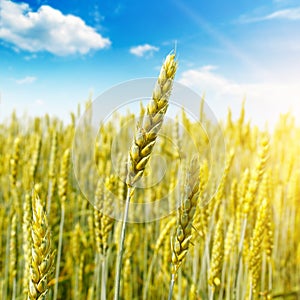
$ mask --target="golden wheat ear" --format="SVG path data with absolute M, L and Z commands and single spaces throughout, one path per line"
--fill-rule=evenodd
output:
M 191 243 L 192 235 L 192 228 L 197 205 L 199 193 L 200 181 L 199 177 L 200 173 L 199 161 L 197 157 L 192 159 L 187 173 L 184 190 L 186 191 L 181 202 L 181 205 L 178 210 L 176 231 L 171 245 L 172 249 L 172 266 L 168 300 L 172 299 L 173 290 L 178 271 L 186 257 Z
M 127 182 L 129 186 L 133 186 L 142 176 L 147 163 L 149 159 L 157 138 L 158 133 L 161 127 L 168 107 L 168 103 L 171 93 L 174 78 L 177 68 L 177 63 L 175 59 L 175 54 L 169 54 L 167 57 L 162 67 L 152 95 L 152 98 L 148 104 L 146 110 L 146 112 L 143 116 L 141 124 L 138 124 L 135 136 L 132 143 L 129 153 Z
M 32 222 L 31 226 L 32 248 L 32 254 L 30 270 L 30 274 L 28 294 L 28 299 L 33 300 L 41 299 L 45 299 L 48 292 L 48 283 L 53 272 L 54 254 L 52 250 L 52 245 L 49 226 L 48 225 L 48 221 L 42 205 L 38 196 L 35 191 L 33 192 L 32 199 Z
M 198 198 L 199 192 L 199 179 L 200 171 L 198 159 L 193 159 L 190 164 L 190 167 L 187 176 L 185 186 L 185 193 L 184 198 L 178 211 L 177 222 L 177 229 L 174 238 L 172 248 L 172 275 L 176 277 L 178 270 L 186 256 L 188 251 L 192 236 L 192 226 L 197 205 Z

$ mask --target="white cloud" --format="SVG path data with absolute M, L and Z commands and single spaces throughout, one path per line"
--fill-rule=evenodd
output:
M 297 8 L 280 10 L 268 15 L 263 18 L 266 20 L 275 19 L 279 19 L 296 20 L 300 20 L 300 7 Z
M 93 12 L 90 14 L 93 16 L 94 20 L 95 28 L 98 30 L 102 29 L 101 28 L 101 23 L 104 19 L 104 15 L 103 17 L 100 13 L 98 4 L 95 4 L 94 7 Z
M 279 10 L 264 16 L 256 17 L 245 16 L 245 15 L 240 17 L 238 21 L 240 23 L 251 23 L 264 21 L 273 20 L 284 20 L 295 21 L 300 20 L 300 7 L 294 7 L 296 8 L 285 9 Z
M 215 96 L 220 97 L 226 95 L 241 95 L 242 91 L 241 87 L 236 83 L 214 72 L 218 68 L 215 66 L 208 65 L 202 67 L 198 69 L 190 69 L 182 73 L 179 82 L 190 87 L 195 88 L 199 91 L 199 88 L 207 93 L 213 93 Z
M 280 114 L 292 111 L 295 116 L 300 116 L 300 108 L 299 104 L 300 98 L 300 86 L 296 83 L 292 83 L 287 80 L 281 83 L 269 81 L 253 83 L 241 83 L 229 79 L 215 72 L 216 68 L 212 68 L 212 66 L 205 66 L 198 69 L 190 69 L 182 73 L 179 79 L 179 82 L 193 89 L 201 95 L 205 93 L 205 97 L 206 101 L 218 118 L 222 119 L 226 118 L 227 111 L 230 106 L 235 116 L 239 114 L 240 104 L 245 97 L 246 99 L 246 109 L 248 117 L 256 124 L 262 126 L 267 122 L 272 126 L 275 124 Z
M 70 14 L 66 15 L 48 5 L 42 5 L 35 13 L 31 10 L 28 4 L 24 3 L 19 4 L 6 0 L 0 0 L 1 19 L 0 20 L 0 39 L 12 44 L 18 48 L 24 50 L 31 52 L 47 51 L 56 55 L 64 56 L 70 54 L 85 54 L 92 50 L 96 50 L 109 47 L 111 43 L 108 38 L 104 38 L 91 27 L 85 24 L 85 22 L 80 18 Z
M 130 53 L 139 57 L 142 57 L 146 55 L 146 54 L 151 55 L 153 54 L 153 52 L 159 51 L 159 48 L 149 44 L 143 44 L 145 45 L 141 45 L 133 47 L 130 48 Z
M 36 81 L 37 79 L 36 77 L 32 76 L 26 76 L 26 77 L 16 80 L 16 83 L 19 84 L 30 84 Z
M 27 61 L 29 61 L 37 58 L 37 55 L 35 54 L 32 54 L 24 56 L 24 59 Z

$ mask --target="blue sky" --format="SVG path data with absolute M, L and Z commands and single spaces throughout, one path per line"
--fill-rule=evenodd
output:
M 16 1 L 0 0 L 0 89 L 1 95 L 0 120 L 11 113 L 14 107 L 20 115 L 24 111 L 31 115 L 41 115 L 47 112 L 67 119 L 70 111 L 75 111 L 78 103 L 83 103 L 92 92 L 94 98 L 107 89 L 123 81 L 136 78 L 157 76 L 159 68 L 165 56 L 177 45 L 177 52 L 180 64 L 176 80 L 190 87 L 201 94 L 205 91 L 207 103 L 219 118 L 224 118 L 229 105 L 236 116 L 245 96 L 248 117 L 261 126 L 267 119 L 272 126 L 280 112 L 293 111 L 294 115 L 300 116 L 300 1 L 290 0 L 203 1 L 193 0 L 139 1 L 135 0 L 115 1 L 78 1 Z

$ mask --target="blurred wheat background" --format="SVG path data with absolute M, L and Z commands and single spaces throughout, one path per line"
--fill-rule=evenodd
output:
M 209 141 L 198 125 L 183 112 L 178 115 L 177 124 L 165 122 L 163 128 L 185 151 L 173 151 L 163 139 L 158 139 L 154 150 L 163 157 L 169 167 L 162 182 L 150 188 L 137 189 L 132 200 L 137 203 L 152 202 L 166 196 L 171 213 L 164 218 L 149 223 L 127 224 L 120 283 L 120 299 L 168 299 L 171 278 L 175 279 L 172 299 L 300 299 L 300 128 L 295 125 L 294 117 L 289 114 L 281 116 L 274 130 L 262 130 L 247 121 L 246 113 L 242 105 L 240 116 L 237 120 L 233 120 L 229 111 L 227 120 L 221 121 L 222 137 L 215 135 L 217 145 L 225 140 L 226 150 L 214 164 L 220 164 L 220 179 L 210 172 L 212 163 L 209 156 Z M 110 121 L 100 126 L 101 138 L 94 146 L 89 143 L 88 138 L 91 128 L 88 117 L 81 131 L 82 147 L 94 147 L 95 162 L 87 160 L 80 170 L 81 182 L 85 180 L 88 188 L 91 183 L 98 185 L 93 202 L 95 207 L 81 194 L 73 170 L 72 150 L 75 131 L 81 113 L 79 108 L 77 113 L 72 113 L 70 123 L 66 125 L 61 120 L 47 116 L 26 120 L 20 119 L 13 113 L 8 121 L 0 125 L 0 299 L 109 299 L 113 299 L 116 271 L 116 263 L 122 222 L 113 219 L 102 211 L 104 206 L 108 212 L 114 200 L 112 196 L 125 200 L 127 187 L 122 178 L 126 178 L 127 153 L 121 154 L 114 169 L 110 158 L 113 139 L 121 125 L 138 116 L 131 113 L 113 116 Z M 180 130 L 182 125 L 199 151 L 199 159 L 189 164 L 195 154 Z M 135 128 L 128 128 L 120 137 L 119 143 L 127 145 Z M 159 178 L 158 169 L 152 166 L 144 170 L 152 179 Z M 91 163 L 96 163 L 99 175 L 106 180 L 97 182 L 97 176 L 89 172 Z M 200 110 L 199 115 L 200 122 L 205 121 L 205 115 Z M 211 132 L 215 131 L 214 125 L 206 121 Z M 192 193 L 186 197 L 187 185 Z M 184 165 L 183 172 L 179 172 L 179 165 Z M 141 105 L 141 116 L 146 109 Z

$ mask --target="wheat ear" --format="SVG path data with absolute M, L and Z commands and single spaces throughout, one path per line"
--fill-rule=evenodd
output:
M 48 282 L 50 281 L 50 277 L 53 270 L 54 252 L 52 253 L 50 232 L 48 224 L 47 217 L 44 211 L 40 201 L 36 193 L 34 191 L 33 196 L 32 210 L 33 212 L 33 220 L 31 225 L 32 247 L 32 256 L 30 270 L 29 288 L 28 295 L 28 299 L 33 300 L 42 299 L 46 299 L 48 291 Z
M 127 220 L 128 218 L 129 204 L 134 193 L 134 185 L 142 176 L 147 163 L 149 160 L 151 153 L 156 141 L 159 130 L 161 127 L 168 107 L 168 103 L 172 88 L 175 75 L 177 68 L 177 63 L 175 60 L 175 54 L 170 54 L 167 57 L 162 67 L 152 95 L 152 98 L 147 106 L 147 113 L 142 117 L 143 123 L 138 125 L 129 153 L 128 162 L 128 170 L 126 182 L 128 187 L 120 239 L 120 247 L 117 260 L 115 284 L 115 292 L 114 299 L 118 300 L 120 293 L 120 284 L 121 274 L 122 258 L 124 250 L 124 244 Z
M 253 299 L 253 297 L 257 292 L 257 287 L 261 269 L 262 252 L 262 248 L 263 240 L 265 235 L 267 215 L 268 209 L 268 202 L 266 198 L 264 198 L 260 207 L 258 213 L 257 219 L 255 225 L 251 242 L 249 257 L 250 284 L 250 292 L 249 299 Z
M 177 222 L 177 227 L 175 235 L 172 242 L 172 268 L 170 286 L 169 291 L 169 295 L 168 300 L 172 299 L 173 288 L 178 271 L 187 254 L 192 236 L 192 228 L 193 222 L 198 200 L 199 190 L 199 164 L 197 159 L 193 159 L 190 166 L 187 176 L 185 187 L 185 195 L 178 211 Z
M 47 206 L 47 211 L 48 215 L 50 214 L 51 204 L 52 199 L 55 189 L 56 180 L 55 175 L 55 164 L 57 156 L 58 144 L 58 140 L 57 133 L 54 129 L 53 131 L 51 141 L 51 146 L 49 162 L 49 168 L 48 175 L 49 179 L 48 184 Z
M 132 144 L 129 153 L 128 165 L 127 184 L 131 187 L 142 177 L 145 167 L 149 159 L 157 138 L 158 133 L 161 127 L 168 107 L 168 103 L 174 78 L 177 68 L 177 64 L 175 60 L 175 54 L 168 55 L 162 67 L 153 92 L 152 98 L 147 106 L 146 113 L 144 116 L 142 124 L 138 124 L 136 133 Z
M 30 243 L 31 235 L 31 216 L 32 212 L 31 205 L 31 197 L 29 193 L 26 193 L 23 205 L 23 220 L 22 224 L 23 238 L 23 242 L 22 246 L 24 255 L 24 261 L 25 261 L 23 277 L 23 288 L 24 294 L 26 294 L 27 296 L 28 290 L 28 282 L 30 269 L 31 257 L 31 241 Z
M 220 274 L 221 273 L 224 256 L 224 241 L 223 222 L 222 218 L 220 218 L 217 223 L 215 231 L 214 236 L 212 251 L 212 255 L 211 260 L 208 277 L 208 282 L 211 287 L 210 292 L 210 299 L 213 299 L 215 289 L 221 285 L 221 281 Z
M 17 248 L 18 250 L 17 244 L 18 240 L 17 235 L 17 219 L 15 211 L 12 216 L 11 224 L 10 241 L 10 280 L 12 288 L 12 300 L 16 300 L 16 293 L 17 275 L 17 271 L 18 257 Z

